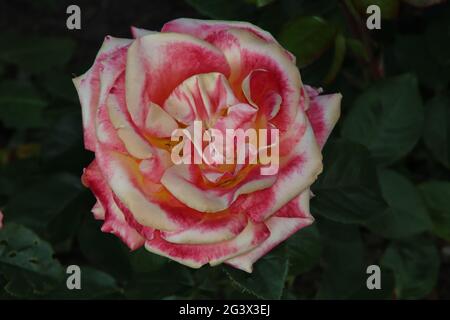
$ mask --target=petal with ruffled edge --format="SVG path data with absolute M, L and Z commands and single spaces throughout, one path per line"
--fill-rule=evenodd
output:
M 106 108 L 109 116 L 110 124 L 107 117 L 101 117 L 101 111 L 99 111 L 98 119 L 102 119 L 98 122 L 97 128 L 102 127 L 104 131 L 103 138 L 98 140 L 104 144 L 106 143 L 116 149 L 115 136 L 116 133 L 129 154 L 135 158 L 140 159 L 147 159 L 152 158 L 155 153 L 154 149 L 150 144 L 139 132 L 134 126 L 128 116 L 123 98 L 118 95 L 111 93 L 108 97 L 106 103 Z M 114 129 L 114 132 L 111 132 L 111 125 Z
M 261 244 L 253 250 L 247 253 L 237 256 L 226 261 L 225 263 L 242 270 L 251 273 L 255 262 L 279 244 L 284 241 L 297 231 L 313 223 L 314 220 L 309 211 L 309 206 L 310 194 L 308 189 L 296 198 L 288 203 L 283 207 L 273 216 L 266 221 L 266 224 L 270 231 L 270 236 Z
M 219 212 L 228 209 L 239 195 L 248 194 L 263 189 L 267 188 L 273 185 L 276 179 L 276 175 L 269 175 L 265 176 L 260 174 L 259 167 L 255 166 L 247 175 L 245 179 L 230 187 L 222 187 L 218 186 L 213 188 L 204 187 L 201 174 L 196 165 L 181 164 L 173 166 L 166 171 L 163 176 L 161 182 L 176 198 L 189 207 L 202 212 Z
M 213 73 L 201 74 L 195 75 L 185 80 L 175 88 L 163 105 L 164 110 L 168 112 L 173 117 L 178 121 L 189 126 L 194 120 L 203 120 L 213 122 L 214 117 L 218 116 L 221 110 L 233 105 L 239 103 L 227 81 L 226 77 L 222 74 L 213 71 Z
M 224 30 L 235 29 L 244 30 L 250 32 L 266 42 L 279 44 L 278 43 L 275 38 L 268 32 L 248 22 L 212 20 L 202 20 L 186 18 L 180 18 L 168 22 L 164 25 L 161 31 L 164 32 L 173 32 L 189 34 L 201 39 L 207 40 L 210 35 Z M 287 50 L 286 53 L 291 60 L 295 63 L 295 56 L 290 53 Z
M 278 173 L 276 182 L 269 188 L 252 193 L 248 195 L 243 195 L 230 207 L 230 211 L 245 212 L 255 221 L 263 221 L 272 215 L 287 203 L 293 199 L 313 183 L 322 170 L 322 156 L 311 126 L 307 118 L 304 113 L 301 111 L 297 113 L 297 118 L 290 134 L 296 139 L 290 139 L 291 144 L 290 146 L 291 152 L 286 156 L 280 159 L 280 168 Z
M 165 241 L 156 232 L 154 239 L 145 242 L 145 248 L 151 252 L 165 256 L 180 263 L 193 268 L 198 268 L 207 263 L 214 265 L 219 264 L 226 260 L 249 251 L 256 247 L 269 237 L 270 232 L 264 223 L 254 223 L 249 220 L 247 225 L 241 233 L 231 240 L 209 244 L 176 244 Z
M 97 196 L 96 198 L 96 202 L 91 210 L 92 214 L 93 214 L 95 219 L 98 220 L 104 220 L 105 218 L 105 210 L 100 201 Z
M 156 33 L 144 36 L 135 40 L 128 50 L 126 72 L 126 101 L 131 117 L 138 127 L 143 128 L 150 103 L 154 102 L 161 107 L 172 91 L 183 81 L 194 75 L 213 72 L 217 72 L 229 76 L 229 67 L 222 52 L 210 44 L 206 42 L 188 35 L 171 33 Z
M 104 180 L 102 175 L 95 160 L 83 171 L 82 180 L 92 191 L 98 200 L 93 209 L 94 214 L 97 219 L 101 219 L 105 221 L 102 227 L 103 232 L 113 233 L 124 241 L 128 245 L 130 249 L 134 250 L 140 247 L 144 244 L 144 238 L 134 229 L 128 225 L 122 212 L 114 201 L 111 190 Z
M 96 159 L 104 177 L 113 192 L 124 206 L 126 206 L 139 224 L 157 229 L 169 231 L 174 231 L 179 230 L 181 226 L 185 225 L 183 217 L 189 218 L 189 214 L 181 215 L 172 215 L 158 205 L 157 201 L 150 198 L 157 197 L 159 193 L 155 192 L 161 186 L 145 179 L 145 182 L 139 170 L 139 164 L 135 159 L 120 153 L 110 150 L 99 144 L 97 146 Z
M 225 56 L 231 69 L 231 74 L 229 78 L 229 82 L 236 95 L 240 93 L 237 98 L 245 102 L 245 97 L 242 91 L 242 84 L 244 80 L 253 70 L 264 70 L 270 74 L 273 82 L 278 83 L 279 93 L 281 97 L 281 103 L 278 114 L 272 119 L 272 123 L 282 132 L 289 130 L 296 116 L 298 110 L 298 106 L 302 104 L 300 93 L 301 81 L 299 70 L 293 62 L 286 57 L 282 48 L 276 44 L 267 42 L 247 31 L 235 29 L 221 31 L 213 34 L 207 40 L 220 49 Z
M 229 240 L 237 236 L 247 226 L 247 218 L 244 213 L 232 214 L 228 212 L 222 213 L 204 214 L 205 218 L 197 224 L 191 227 L 175 232 L 160 232 L 161 237 L 168 242 L 176 243 L 197 244 L 215 243 Z
M 150 104 L 146 118 L 145 125 L 146 132 L 155 137 L 162 138 L 171 136 L 174 130 L 178 129 L 178 125 L 174 118 L 173 118 L 164 110 L 158 105 L 154 103 L 150 103 Z
M 146 30 L 146 29 L 136 27 L 132 26 L 131 27 L 131 33 L 134 39 L 135 38 L 139 38 L 148 35 L 158 33 L 157 31 Z
M 261 114 L 267 119 L 270 120 L 278 114 L 282 101 L 278 84 L 270 73 L 265 70 L 260 69 L 254 70 L 243 80 L 242 87 L 245 96 L 250 103 L 259 109 Z
M 99 105 L 105 101 L 110 90 L 117 78 L 125 68 L 126 55 L 126 51 L 132 40 L 115 38 L 108 36 L 105 39 L 92 67 L 84 74 L 72 80 L 78 93 L 82 110 L 82 114 L 84 133 L 84 141 L 86 149 L 91 151 L 95 151 L 95 143 L 96 139 L 95 128 L 95 119 Z
M 308 117 L 314 132 L 317 141 L 321 148 L 323 147 L 331 132 L 340 116 L 340 108 L 342 95 L 338 93 L 336 94 L 319 95 L 314 97 L 310 97 L 309 107 L 306 113 Z

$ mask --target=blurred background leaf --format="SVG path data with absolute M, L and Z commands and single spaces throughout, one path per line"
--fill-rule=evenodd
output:
M 424 140 L 426 145 L 429 149 L 434 157 L 442 164 L 450 169 L 450 111 L 449 107 L 450 103 L 450 99 L 448 96 L 438 95 L 427 103 L 426 108 L 426 119 L 424 133 Z
M 413 299 L 422 298 L 431 292 L 436 283 L 439 266 L 439 255 L 434 244 L 427 239 L 423 238 L 412 238 L 392 243 L 387 249 L 382 260 L 382 265 L 386 268 L 390 269 L 394 272 L 396 283 L 395 292 L 397 297 L 401 299 Z
M 254 265 L 254 268 L 251 274 L 245 273 L 240 270 L 229 267 L 224 267 L 225 272 L 235 286 L 261 299 L 280 299 L 282 295 L 288 271 L 289 263 L 287 257 L 286 246 L 279 246 L 277 249 L 261 258 L 258 263 Z
M 27 71 L 38 73 L 52 68 L 64 66 L 70 59 L 74 49 L 75 45 L 74 41 L 69 38 L 49 37 L 41 36 L 32 36 L 12 34 L 7 34 L 2 36 L 3 41 L 0 45 L 0 60 L 9 63 L 15 64 Z
M 312 187 L 312 191 L 316 196 L 311 201 L 313 212 L 335 221 L 345 223 L 363 223 L 381 214 L 386 207 L 384 200 L 382 199 L 375 167 L 366 148 L 358 144 L 343 140 L 328 142 L 324 150 L 324 170 Z
M 423 124 L 423 109 L 420 95 L 418 89 L 417 81 L 413 75 L 403 75 L 376 83 L 357 98 L 351 111 L 344 120 L 342 133 L 344 137 L 364 145 L 369 149 L 377 162 L 382 163 L 388 163 L 393 162 L 401 158 L 411 151 L 421 135 Z
M 322 19 L 323 18 L 311 16 L 312 17 L 301 17 L 287 24 L 281 32 L 280 37 L 281 44 L 295 55 L 297 64 L 299 67 L 303 67 L 315 60 L 328 48 L 332 45 L 335 35 L 335 28 Z
M 43 110 L 48 104 L 30 84 L 23 82 L 4 81 L 0 85 L 0 119 L 6 127 L 21 129 L 44 126 L 45 122 L 43 115 Z
M 431 221 L 428 215 L 426 208 L 418 191 L 414 185 L 404 177 L 392 170 L 380 169 L 378 173 L 383 196 L 386 200 L 389 206 L 385 212 L 380 216 L 369 221 L 367 225 L 372 231 L 387 238 L 399 238 L 411 236 L 431 229 Z
M 14 223 L 8 223 L 0 233 L 0 273 L 8 280 L 3 289 L 13 296 L 24 298 L 46 293 L 54 287 L 62 279 L 63 273 L 62 268 L 58 261 L 53 258 L 53 251 L 48 243 L 42 240 L 34 233 L 25 227 Z
M 431 218 L 433 225 L 433 232 L 438 236 L 450 242 L 450 183 L 441 181 L 430 181 L 420 185 L 420 189 L 424 198 L 426 204 L 430 213 Z

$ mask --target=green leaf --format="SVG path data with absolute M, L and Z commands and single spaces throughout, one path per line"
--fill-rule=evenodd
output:
M 324 84 L 329 84 L 334 80 L 341 69 L 345 57 L 346 49 L 346 42 L 345 37 L 341 34 L 340 34 L 335 38 L 335 43 L 334 56 L 332 64 L 324 80 Z
M 78 233 L 78 240 L 81 251 L 88 261 L 101 270 L 110 274 L 119 280 L 125 281 L 129 279 L 132 270 L 128 255 L 129 250 L 115 235 L 104 233 L 101 230 L 102 221 L 95 221 L 93 217 L 91 216 L 85 218 Z
M 200 13 L 204 15 L 214 19 L 235 20 L 248 20 L 254 14 L 256 9 L 253 5 L 242 0 L 186 0 L 186 2 L 196 9 Z
M 0 49 L 0 61 L 15 64 L 21 68 L 30 72 L 37 73 L 51 69 L 55 67 L 60 67 L 65 65 L 71 58 L 75 46 L 75 42 L 68 38 L 34 36 L 28 37 L 21 35 L 14 35 L 10 34 L 4 36 Z
M 389 206 L 385 213 L 373 220 L 369 221 L 368 226 L 372 231 L 385 237 L 392 238 L 398 238 L 410 236 L 423 232 L 431 228 L 431 221 L 428 215 L 425 205 L 422 200 L 418 191 L 412 183 L 407 179 L 394 171 L 379 169 L 379 179 L 383 196 Z
M 69 290 L 67 287 L 66 281 L 62 281 L 60 285 L 48 295 L 47 294 L 46 299 L 97 299 L 102 299 L 107 298 L 114 294 L 119 293 L 120 289 L 115 279 L 110 275 L 99 270 L 97 270 L 87 266 L 80 266 L 81 274 L 81 289 L 77 289 Z
M 42 180 L 15 194 L 8 203 L 5 210 L 10 220 L 27 226 L 35 230 L 40 233 L 44 231 L 50 221 L 60 214 L 79 196 L 83 189 L 79 178 L 65 173 L 49 176 Z
M 90 162 L 92 155 L 84 149 L 81 116 L 79 112 L 75 112 L 71 110 L 65 110 L 61 108 L 63 115 L 58 117 L 49 125 L 42 138 L 42 149 L 41 153 L 43 162 L 44 169 L 50 171 L 68 171 L 78 175 L 82 169 L 83 165 Z
M 297 60 L 297 65 L 300 67 L 304 67 L 310 64 L 319 57 L 332 45 L 336 34 L 335 28 L 330 24 L 321 18 L 315 16 L 299 17 L 285 25 L 280 34 L 280 43 L 284 46 L 296 56 Z
M 357 98 L 352 109 L 344 121 L 342 133 L 344 137 L 364 145 L 368 148 L 378 163 L 390 163 L 400 159 L 410 152 L 417 142 L 421 134 L 423 125 L 423 109 L 416 79 L 414 76 L 407 74 L 376 83 Z
M 324 246 L 323 256 L 324 262 L 324 269 L 318 293 L 316 298 L 323 299 L 346 299 L 359 290 L 361 284 L 365 282 L 364 248 L 359 231 L 357 227 L 334 222 L 324 219 L 320 219 L 317 223 Z
M 436 159 L 442 164 L 448 168 L 450 168 L 450 98 L 446 95 L 437 95 L 426 104 L 426 112 L 424 134 L 424 140 L 426 145 Z
M 411 72 L 415 73 L 422 84 L 433 90 L 438 90 L 446 87 L 450 80 L 450 65 L 441 65 L 435 60 L 433 52 L 434 49 L 427 45 L 427 40 L 424 34 L 409 35 L 397 35 L 393 47 L 393 51 L 395 59 L 392 63 L 393 72 Z M 443 44 L 446 42 L 438 37 L 438 42 Z M 421 50 L 417 50 L 417 45 L 421 45 Z
M 52 97 L 76 103 L 78 104 L 78 97 L 77 92 L 70 76 L 66 74 L 62 73 L 49 72 L 42 76 L 42 84 L 46 90 Z
M 46 238 L 53 244 L 54 248 L 57 253 L 70 252 L 74 240 L 77 234 L 83 218 L 91 209 L 93 205 L 92 193 L 87 189 L 82 190 L 74 199 L 65 206 L 63 210 L 52 219 L 48 224 L 45 232 Z
M 0 273 L 6 278 L 7 282 L 4 288 L 9 294 L 19 297 L 27 297 L 44 294 L 55 287 L 62 278 L 63 274 L 62 268 L 58 261 L 53 258 L 53 251 L 50 245 L 46 242 L 40 239 L 35 233 L 23 226 L 8 222 L 0 231 Z
M 366 148 L 358 144 L 343 140 L 340 140 L 335 142 L 327 143 L 324 150 L 324 170 L 312 187 L 313 192 L 316 196 L 311 200 L 312 211 L 332 220 L 344 223 L 364 223 L 385 211 L 386 205 L 381 196 L 375 167 Z
M 0 85 L 0 120 L 6 127 L 19 129 L 40 127 L 44 124 L 43 109 L 47 106 L 47 102 L 43 100 L 32 86 L 26 83 L 7 81 L 3 81 Z
M 134 251 L 130 253 L 130 260 L 133 272 L 140 273 L 150 273 L 159 270 L 169 262 L 168 258 L 155 254 L 151 253 L 144 248 L 139 249 Z
M 242 290 L 251 294 L 261 299 L 280 299 L 282 295 L 288 271 L 288 260 L 286 254 L 286 248 L 283 246 L 280 247 L 261 258 L 254 266 L 253 272 L 251 274 L 229 267 L 224 267 L 225 272 L 235 286 Z
M 440 261 L 438 252 L 434 244 L 430 241 L 424 238 L 415 237 L 392 243 L 387 249 L 382 260 L 382 266 L 393 271 L 396 279 L 396 296 L 401 299 L 418 299 L 426 297 L 430 293 L 437 281 Z
M 368 289 L 367 284 L 367 279 L 372 273 L 365 273 L 365 279 L 361 283 L 359 290 L 350 295 L 349 299 L 369 300 L 394 299 L 395 280 L 393 272 L 387 269 L 381 269 L 380 276 L 380 283 L 381 289 Z M 367 268 L 368 266 L 371 264 L 367 264 Z
M 450 241 L 450 182 L 438 181 L 430 181 L 423 184 L 419 187 L 430 214 L 433 225 L 433 233 L 438 236 L 449 241 Z
M 194 286 L 194 282 L 190 270 L 186 267 L 172 261 L 159 270 L 148 272 L 140 272 L 134 273 L 131 279 L 127 284 L 124 292 L 126 297 L 132 299 L 160 299 L 173 296 L 186 296 L 187 292 L 191 291 Z
M 367 63 L 370 61 L 369 54 L 367 50 L 364 46 L 362 42 L 360 40 L 351 38 L 347 38 L 346 40 L 346 44 L 349 49 L 354 56 L 362 60 Z
M 314 267 L 319 261 L 322 251 L 322 246 L 319 233 L 316 226 L 312 225 L 302 229 L 290 237 L 286 242 L 290 264 L 289 269 L 289 273 L 293 275 L 297 275 L 308 271 Z

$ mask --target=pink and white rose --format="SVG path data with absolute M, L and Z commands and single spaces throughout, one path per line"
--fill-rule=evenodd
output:
M 135 40 L 106 37 L 92 67 L 83 75 L 73 80 L 78 92 L 82 108 L 85 148 L 95 153 L 95 159 L 84 171 L 82 179 L 98 199 L 92 211 L 96 219 L 105 220 L 101 231 L 116 234 L 133 250 L 143 246 L 148 250 L 194 268 L 207 264 L 216 265 L 223 262 L 251 273 L 253 263 L 292 234 L 313 222 L 309 209 L 310 187 L 322 169 L 321 150 L 339 116 L 341 94 L 321 95 L 319 90 L 303 85 L 293 55 L 281 47 L 269 33 L 249 23 L 178 19 L 165 24 L 160 33 L 132 28 Z M 275 128 L 279 130 L 279 171 L 274 175 L 260 175 L 260 165 L 174 164 L 171 160 L 172 132 L 179 128 L 190 128 L 195 120 L 214 128 Z

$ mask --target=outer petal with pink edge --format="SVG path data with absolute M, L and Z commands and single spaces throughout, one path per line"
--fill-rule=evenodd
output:
M 342 95 L 338 93 L 336 94 L 319 95 L 314 97 L 310 97 L 309 107 L 306 112 L 313 129 L 317 141 L 321 148 L 323 147 L 330 134 L 336 123 L 340 115 L 340 108 Z
M 299 111 L 292 130 L 288 135 L 289 141 L 289 146 L 291 150 L 289 154 L 280 158 L 280 168 L 278 173 L 276 182 L 270 187 L 266 189 L 257 191 L 248 195 L 241 195 L 229 209 L 233 211 L 241 211 L 245 212 L 255 221 L 264 221 L 305 190 L 314 182 L 322 170 L 322 156 L 311 126 L 303 111 Z
M 221 31 L 213 34 L 208 40 L 223 52 L 231 69 L 231 73 L 229 80 L 231 87 L 237 92 L 241 92 L 239 99 L 244 99 L 244 94 L 241 88 L 244 81 L 254 70 L 263 70 L 271 76 L 274 82 L 278 84 L 279 90 L 277 93 L 281 98 L 281 102 L 278 113 L 271 121 L 282 133 L 289 130 L 295 118 L 299 107 L 302 103 L 300 92 L 302 83 L 299 71 L 295 64 L 286 56 L 282 48 L 274 43 L 267 42 L 248 31 L 237 29 L 230 29 Z
M 215 33 L 232 28 L 244 30 L 252 33 L 265 41 L 272 43 L 278 43 L 274 37 L 268 32 L 248 22 L 232 21 L 210 20 L 201 20 L 186 18 L 179 18 L 166 23 L 161 30 L 163 32 L 173 32 L 189 34 L 202 39 L 208 40 L 209 36 Z M 295 56 L 286 51 L 287 55 L 295 62 Z
M 194 75 L 203 73 L 218 72 L 226 76 L 229 76 L 229 66 L 223 54 L 217 48 L 206 42 L 188 35 L 171 33 L 171 34 L 156 33 L 137 38 L 129 48 L 127 56 L 126 79 L 126 102 L 132 119 L 138 127 L 144 128 L 144 122 L 147 116 L 148 106 L 152 103 L 162 106 L 169 95 L 182 81 Z
M 93 211 L 97 218 L 103 218 L 105 221 L 102 227 L 102 231 L 112 233 L 120 238 L 133 250 L 141 247 L 144 243 L 144 238 L 134 229 L 128 225 L 122 212 L 114 201 L 111 190 L 105 181 L 101 173 L 95 160 L 84 170 L 82 180 L 90 188 L 96 196 L 99 202 L 94 206 Z
M 132 40 L 115 38 L 107 36 L 95 60 L 94 64 L 85 74 L 73 79 L 74 84 L 78 92 L 79 97 L 82 109 L 82 113 L 84 133 L 84 140 L 86 149 L 95 151 L 95 123 L 96 113 L 99 105 L 105 101 L 110 90 L 117 78 L 125 68 L 126 52 Z
M 312 224 L 314 220 L 309 211 L 309 206 L 310 194 L 309 189 L 304 191 L 301 195 L 291 201 L 283 207 L 273 216 L 266 221 L 266 224 L 270 231 L 270 236 L 261 244 L 253 250 L 247 253 L 237 256 L 226 261 L 226 263 L 231 265 L 234 267 L 245 271 L 251 273 L 255 262 L 283 241 L 302 228 Z
M 145 242 L 145 246 L 148 251 L 162 255 L 193 268 L 198 268 L 207 263 L 213 265 L 217 265 L 230 258 L 247 252 L 253 249 L 263 242 L 269 236 L 270 232 L 264 223 L 254 223 L 249 220 L 247 226 L 241 233 L 231 240 L 209 244 L 175 244 L 164 241 L 156 232 L 154 239 Z

